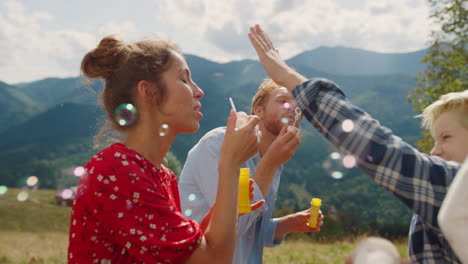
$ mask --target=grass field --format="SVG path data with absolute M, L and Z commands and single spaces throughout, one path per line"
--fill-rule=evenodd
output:
M 55 206 L 54 201 L 54 191 L 42 190 L 29 191 L 29 198 L 24 202 L 19 202 L 15 199 L 20 189 L 9 189 L 7 193 L 0 197 L 0 264 L 11 264 L 15 263 L 26 264 L 59 264 L 66 263 L 66 254 L 68 243 L 68 231 L 70 208 Z M 323 263 L 343 263 L 346 256 L 356 245 L 356 241 L 343 241 L 331 243 L 322 243 L 299 240 L 287 240 L 277 248 L 266 248 L 264 252 L 264 263 L 271 264 L 280 264 L 288 263 L 292 264 Z M 402 256 L 406 256 L 406 240 L 396 243 Z

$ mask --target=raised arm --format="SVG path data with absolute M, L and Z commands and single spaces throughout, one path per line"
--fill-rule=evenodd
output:
M 298 85 L 306 81 L 308 79 L 291 68 L 286 63 L 281 57 L 277 49 L 273 45 L 267 34 L 261 29 L 259 25 L 254 25 L 256 26 L 250 28 L 249 38 L 258 55 L 259 59 L 270 78 L 278 84 L 285 87 L 290 91 L 291 91 Z
M 428 225 L 437 226 L 437 214 L 448 187 L 460 165 L 454 162 L 448 162 L 436 157 L 430 156 L 419 151 L 396 136 L 388 128 L 381 126 L 379 122 L 362 110 L 349 102 L 337 85 L 328 80 L 318 79 L 308 81 L 305 77 L 296 72 L 283 61 L 267 36 L 258 25 L 250 30 L 249 37 L 258 54 L 261 63 L 272 79 L 292 90 L 293 95 L 299 108 L 311 124 L 323 135 L 343 152 L 355 156 L 359 168 L 363 170 L 378 184 L 382 186 L 399 198 Z M 349 132 L 344 132 L 341 128 L 341 124 L 346 120 L 353 121 L 354 129 Z

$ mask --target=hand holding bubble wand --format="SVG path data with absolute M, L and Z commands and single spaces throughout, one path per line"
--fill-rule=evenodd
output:
M 248 122 L 247 115 L 246 113 L 242 111 L 238 112 L 237 111 L 233 101 L 231 97 L 229 97 L 229 101 L 232 109 L 236 112 L 237 117 L 236 126 L 235 130 L 236 130 L 243 125 Z

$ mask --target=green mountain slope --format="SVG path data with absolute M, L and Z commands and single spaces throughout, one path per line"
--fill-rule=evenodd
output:
M 44 107 L 41 103 L 33 99 L 15 87 L 0 81 L 0 124 L 3 124 L 0 128 L 0 132 L 5 130 L 10 127 L 25 121 L 31 117 L 43 111 Z
M 96 104 L 98 96 L 90 92 L 80 78 L 57 79 L 53 78 L 14 87 L 0 84 L 0 92 L 8 91 L 7 95 L 18 93 L 24 96 L 22 105 L 34 105 L 46 107 L 47 111 L 28 119 L 23 117 L 21 124 L 7 125 L 6 130 L 0 133 L 0 146 L 3 150 L 0 154 L 0 185 L 21 186 L 26 176 L 35 175 L 39 176 L 44 187 L 54 187 L 57 178 L 63 177 L 64 170 L 70 167 L 82 165 L 91 157 L 94 151 L 91 147 L 92 137 L 98 129 L 99 117 L 103 115 Z M 296 154 L 286 165 L 278 195 L 276 208 L 286 207 L 300 209 L 309 207 L 310 197 L 320 197 L 324 199 L 323 212 L 335 206 L 339 212 L 343 212 L 364 223 L 375 222 L 405 222 L 410 216 L 409 212 L 400 202 L 374 183 L 358 169 L 345 170 L 336 164 L 332 169 L 343 172 L 344 177 L 338 181 L 331 177 L 331 172 L 323 168 L 323 163 L 329 160 L 329 154 L 335 150 L 304 120 L 301 128 L 303 135 L 303 142 Z M 404 73 L 376 65 L 373 69 L 367 69 L 365 63 L 355 64 L 356 70 L 347 76 L 343 75 L 350 66 L 343 65 L 337 60 L 325 61 L 306 53 L 293 58 L 289 62 L 305 75 L 311 77 L 323 77 L 331 79 L 339 85 L 351 101 L 369 113 L 404 139 L 412 144 L 419 138 L 420 129 L 411 105 L 406 104 L 406 93 L 415 87 L 415 81 L 412 76 L 419 63 L 415 54 L 399 54 L 391 60 L 399 62 L 404 61 L 408 68 L 401 68 Z M 238 109 L 249 112 L 251 99 L 260 83 L 266 74 L 257 61 L 246 60 L 220 64 L 192 55 L 185 55 L 194 80 L 205 91 L 205 97 L 201 100 L 204 117 L 201 121 L 201 129 L 196 133 L 178 136 L 171 150 L 183 164 L 189 149 L 208 131 L 216 127 L 225 125 L 230 107 L 227 97 L 232 97 Z M 20 121 L 22 116 L 9 107 L 3 114 L 9 114 Z M 98 92 L 103 82 L 96 82 L 91 87 Z M 392 69 L 401 65 L 395 62 Z M 370 58 L 362 58 L 361 62 L 365 62 Z M 382 74 L 386 69 L 390 74 Z M 8 102 L 14 99 L 3 99 Z M 370 54 L 362 53 L 364 57 Z
M 401 53 L 387 54 L 367 51 L 359 49 L 340 47 L 319 47 L 319 48 L 301 53 L 289 60 L 289 63 L 295 66 L 303 65 L 318 69 L 325 72 L 340 75 L 371 75 L 394 74 L 402 74 L 412 76 L 416 76 L 417 72 L 424 69 L 424 65 L 419 63 L 426 54 L 427 50 L 423 50 L 407 53 Z

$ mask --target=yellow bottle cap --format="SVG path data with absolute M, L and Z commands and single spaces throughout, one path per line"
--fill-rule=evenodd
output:
M 315 206 L 320 207 L 321 205 L 321 199 L 317 198 L 312 198 L 311 203 L 312 206 Z
M 245 175 L 250 176 L 250 168 L 240 168 L 240 176 L 244 176 Z

